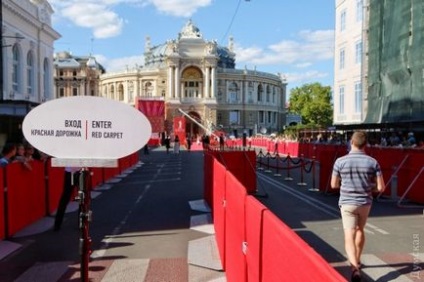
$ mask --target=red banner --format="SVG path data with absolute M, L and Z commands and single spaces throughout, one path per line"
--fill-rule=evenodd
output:
M 178 134 L 180 141 L 181 144 L 185 144 L 186 140 L 186 121 L 184 117 L 175 117 L 174 120 L 174 124 L 173 129 L 175 137 Z
M 164 131 L 165 109 L 165 104 L 163 100 L 146 100 L 138 99 L 136 104 L 136 108 L 142 112 L 147 118 L 150 122 L 152 127 L 152 133 L 157 135 L 159 133 Z

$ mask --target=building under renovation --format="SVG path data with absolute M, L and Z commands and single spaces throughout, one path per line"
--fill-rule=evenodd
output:
M 334 122 L 338 128 L 348 129 L 357 128 L 366 128 L 380 130 L 424 131 L 424 59 L 422 48 L 424 41 L 424 23 L 423 18 L 424 2 L 411 0 L 403 1 L 357 0 L 336 0 L 336 33 L 334 103 Z

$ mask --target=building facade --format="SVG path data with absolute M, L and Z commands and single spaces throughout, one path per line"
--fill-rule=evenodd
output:
M 45 101 L 53 99 L 53 42 L 61 37 L 52 27 L 51 18 L 53 11 L 47 0 L 2 0 L 1 10 L 2 14 L 2 28 L 1 37 L 2 41 L 1 68 L 0 116 L 3 120 L 0 124 L 0 146 L 8 140 L 21 141 L 22 135 L 20 128 L 24 117 L 33 107 Z
M 54 79 L 54 86 L 55 98 L 58 98 L 74 96 L 99 96 L 99 78 L 105 71 L 102 65 L 97 62 L 93 56 L 74 56 L 67 52 L 54 53 L 54 71 L 53 75 Z
M 334 124 L 357 124 L 362 122 L 364 118 L 364 99 L 365 95 L 364 74 L 366 63 L 364 63 L 365 56 L 364 55 L 364 21 L 364 0 L 336 0 L 335 11 L 336 18 L 335 21 L 335 38 L 334 81 L 333 95 L 334 109 L 334 113 L 333 118 Z
M 152 47 L 150 39 L 146 37 L 144 59 L 144 66 L 140 66 L 113 73 L 106 73 L 100 76 L 100 95 L 134 105 L 138 99 L 164 100 L 165 104 L 165 123 L 171 125 L 174 118 L 186 115 L 192 117 L 187 119 L 186 132 L 192 135 L 202 134 L 210 130 L 219 129 L 237 135 L 244 133 L 249 134 L 265 131 L 269 133 L 281 130 L 285 124 L 285 118 L 286 82 L 278 75 L 252 70 L 235 68 L 235 54 L 233 50 L 233 40 L 231 39 L 228 47 L 219 46 L 215 41 L 204 40 L 200 30 L 189 20 L 179 33 L 177 38 Z M 165 126 L 167 132 L 172 131 L 172 126 Z

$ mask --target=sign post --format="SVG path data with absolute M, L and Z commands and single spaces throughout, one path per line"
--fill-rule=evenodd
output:
M 92 213 L 90 209 L 91 198 L 90 193 L 91 178 L 89 167 L 117 167 L 118 159 L 138 151 L 149 141 L 152 129 L 149 121 L 141 112 L 130 106 L 116 101 L 94 96 L 76 96 L 72 97 L 61 98 L 50 101 L 40 105 L 30 111 L 25 118 L 22 127 L 25 138 L 32 146 L 45 153 L 52 156 L 52 166 L 65 167 L 80 167 L 80 173 L 78 193 L 80 214 L 79 219 L 80 234 L 79 247 L 81 258 L 81 281 L 89 282 L 88 268 L 91 251 L 91 239 L 89 235 L 89 225 Z

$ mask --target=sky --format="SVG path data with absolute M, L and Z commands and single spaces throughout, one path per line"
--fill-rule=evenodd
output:
M 163 44 L 168 40 L 176 39 L 183 26 L 190 20 L 197 26 L 205 40 L 216 40 L 220 46 L 228 46 L 229 38 L 233 37 L 236 56 L 236 68 L 262 71 L 286 76 L 288 91 L 307 83 L 319 82 L 325 86 L 333 86 L 334 28 L 335 0 L 330 0 L 48 0 L 54 9 L 53 20 L 53 28 L 62 35 L 55 43 L 55 52 L 67 51 L 77 56 L 83 56 L 91 54 L 105 67 L 107 72 L 121 71 L 144 63 L 143 55 L 146 37 L 150 37 L 152 46 Z

